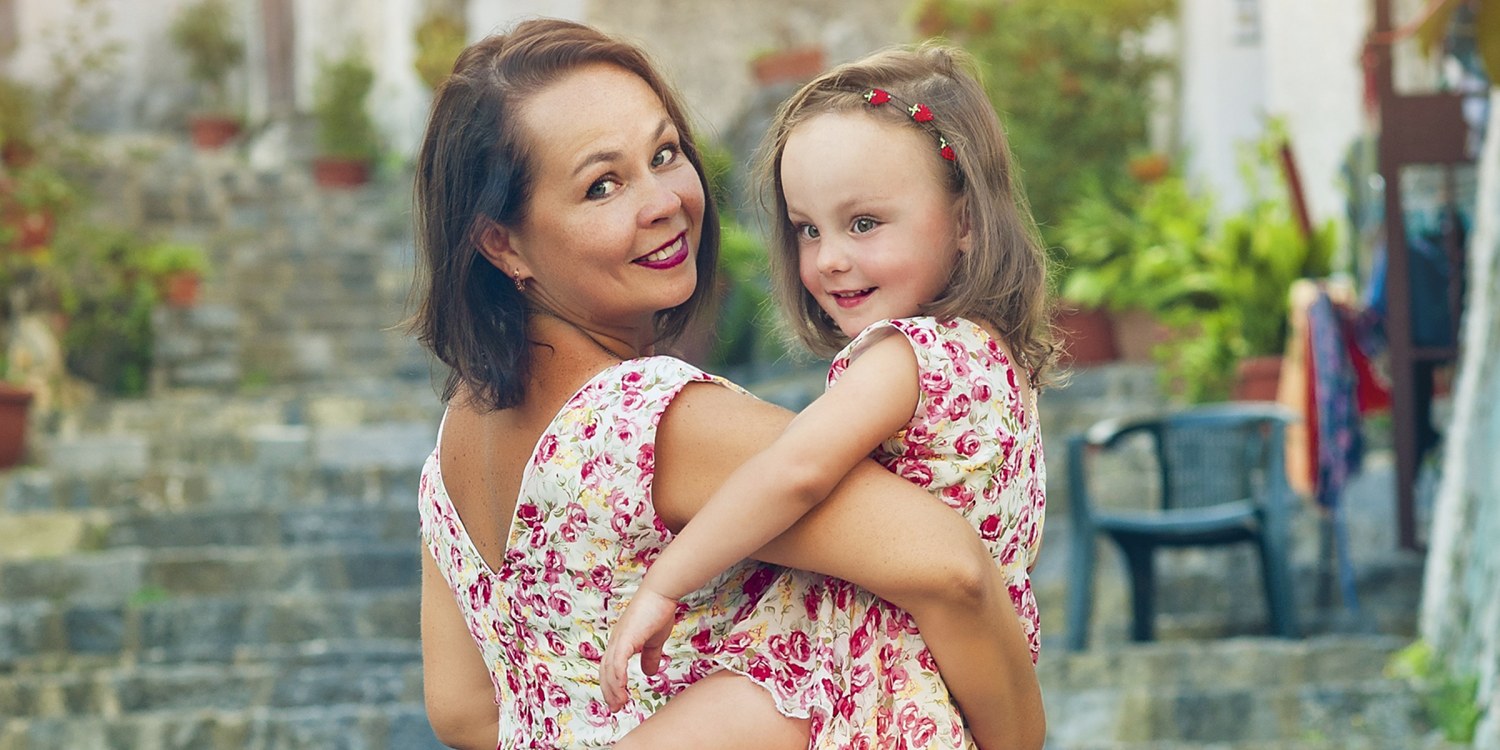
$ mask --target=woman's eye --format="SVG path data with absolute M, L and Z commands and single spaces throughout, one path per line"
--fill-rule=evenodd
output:
M 816 226 L 809 224 L 801 224 L 796 226 L 796 231 L 798 236 L 803 239 L 817 239 L 820 235 L 819 231 Z
M 866 217 L 861 217 L 854 220 L 851 227 L 855 233 L 860 234 L 866 233 L 876 228 L 877 224 L 876 220 Z
M 653 168 L 660 167 L 670 163 L 675 160 L 680 148 L 674 144 L 665 146 L 658 150 L 654 156 L 651 164 Z
M 606 197 L 616 191 L 619 186 L 619 182 L 612 178 L 603 178 L 590 185 L 586 192 L 586 197 L 590 199 L 598 199 Z

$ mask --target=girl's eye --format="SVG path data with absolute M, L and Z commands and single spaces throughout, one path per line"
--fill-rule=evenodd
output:
M 800 238 L 810 240 L 820 238 L 820 233 L 816 226 L 809 224 L 800 224 L 796 226 L 797 234 Z
M 615 192 L 619 187 L 620 183 L 616 179 L 605 177 L 591 184 L 586 191 L 586 197 L 592 200 L 604 198 Z
M 851 227 L 854 232 L 858 234 L 868 233 L 877 227 L 877 222 L 869 217 L 859 217 L 853 221 Z
M 679 147 L 675 144 L 671 144 L 662 147 L 654 156 L 651 163 L 652 168 L 661 167 L 674 161 L 680 152 Z

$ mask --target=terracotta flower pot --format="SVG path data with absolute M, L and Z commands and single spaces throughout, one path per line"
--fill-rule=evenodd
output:
M 167 275 L 161 279 L 161 292 L 164 302 L 170 307 L 178 309 L 184 309 L 196 306 L 199 300 L 201 285 L 201 274 L 193 271 L 179 271 Z
M 1283 357 L 1279 355 L 1247 357 L 1237 364 L 1233 399 L 1241 401 L 1277 401 L 1277 393 L 1283 361 Z
M 799 82 L 809 80 L 822 71 L 825 65 L 825 55 L 821 46 L 807 46 L 780 50 L 756 57 L 751 64 L 755 80 L 762 86 L 769 86 L 785 82 Z
M 1084 366 L 1100 364 L 1117 360 L 1119 355 L 1113 331 L 1113 325 L 1109 312 L 1099 309 L 1082 309 L 1065 307 L 1055 310 L 1052 321 L 1060 336 L 1063 349 L 1060 361 L 1064 366 Z
M 240 124 L 238 120 L 224 115 L 202 114 L 190 116 L 189 126 L 193 143 L 197 147 L 204 150 L 214 150 L 222 147 L 234 139 L 240 133 Z
M 314 180 L 320 186 L 328 188 L 343 189 L 358 187 L 367 184 L 370 179 L 370 165 L 368 160 L 336 157 L 316 157 L 312 164 Z
M 33 254 L 45 248 L 50 242 L 55 232 L 56 218 L 51 212 L 39 210 L 32 211 L 16 210 L 7 213 L 4 217 L 4 222 L 13 231 L 11 249 L 26 254 Z
M 8 468 L 17 465 L 24 458 L 29 407 L 34 395 L 31 391 L 8 383 L 0 383 L 0 468 Z

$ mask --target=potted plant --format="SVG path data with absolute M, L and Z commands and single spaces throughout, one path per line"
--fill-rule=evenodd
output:
M 44 164 L 31 163 L 26 166 L 0 174 L 0 248 L 8 252 L 36 253 L 45 249 L 51 241 L 57 224 L 57 215 L 71 204 L 74 195 L 72 187 L 56 170 Z
M 60 233 L 55 246 L 52 277 L 61 310 L 69 320 L 60 340 L 68 372 L 94 385 L 101 392 L 116 396 L 136 396 L 146 393 L 153 359 L 154 342 L 153 316 L 161 300 L 151 269 L 157 255 L 179 255 L 175 250 L 161 252 L 162 245 L 152 243 L 135 231 L 75 223 Z
M 823 47 L 819 45 L 797 45 L 763 50 L 752 55 L 750 65 L 753 77 L 760 86 L 765 87 L 783 83 L 807 81 L 819 74 L 825 67 L 826 57 Z
M 314 115 L 317 122 L 319 155 L 313 161 L 314 180 L 324 187 L 355 187 L 368 182 L 370 167 L 379 150 L 379 141 L 373 120 L 367 109 L 366 100 L 374 82 L 374 73 L 368 62 L 358 51 L 352 50 L 338 59 L 322 61 L 315 87 Z
M 234 29 L 234 17 L 226 0 L 200 0 L 181 9 L 171 26 L 170 35 L 173 42 L 188 60 L 190 77 L 199 85 L 202 109 L 189 116 L 189 125 L 195 145 L 204 148 L 219 148 L 239 133 L 239 119 L 231 113 L 228 103 L 228 77 L 244 60 L 244 43 Z
M 1107 330 L 1126 359 L 1150 358 L 1149 350 L 1167 339 L 1160 329 L 1190 325 L 1200 309 L 1211 303 L 1212 280 L 1204 260 L 1211 219 L 1211 203 L 1192 194 L 1182 178 L 1171 175 L 1144 186 L 1129 202 L 1122 203 L 1097 192 L 1084 196 L 1067 211 L 1055 231 L 1063 248 L 1059 255 L 1061 308 L 1107 312 L 1111 319 Z M 1144 333 L 1125 329 L 1125 320 L 1142 320 L 1147 329 Z
M 160 298 L 170 307 L 183 309 L 195 306 L 198 302 L 202 278 L 207 267 L 206 255 L 200 247 L 186 244 L 164 242 L 147 246 L 142 255 L 141 268 L 151 279 Z
M 417 53 L 413 64 L 419 76 L 430 89 L 435 89 L 451 73 L 455 61 L 466 45 L 467 29 L 462 17 L 434 8 L 421 21 L 416 28 L 414 35 Z

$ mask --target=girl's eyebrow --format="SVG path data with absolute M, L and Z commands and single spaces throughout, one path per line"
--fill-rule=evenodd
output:
M 592 165 L 598 163 L 606 163 L 622 159 L 624 155 L 620 150 L 611 149 L 594 152 L 588 155 L 578 164 L 573 173 L 574 177 Z M 655 141 L 661 137 L 671 125 L 671 119 L 664 116 L 649 139 Z

